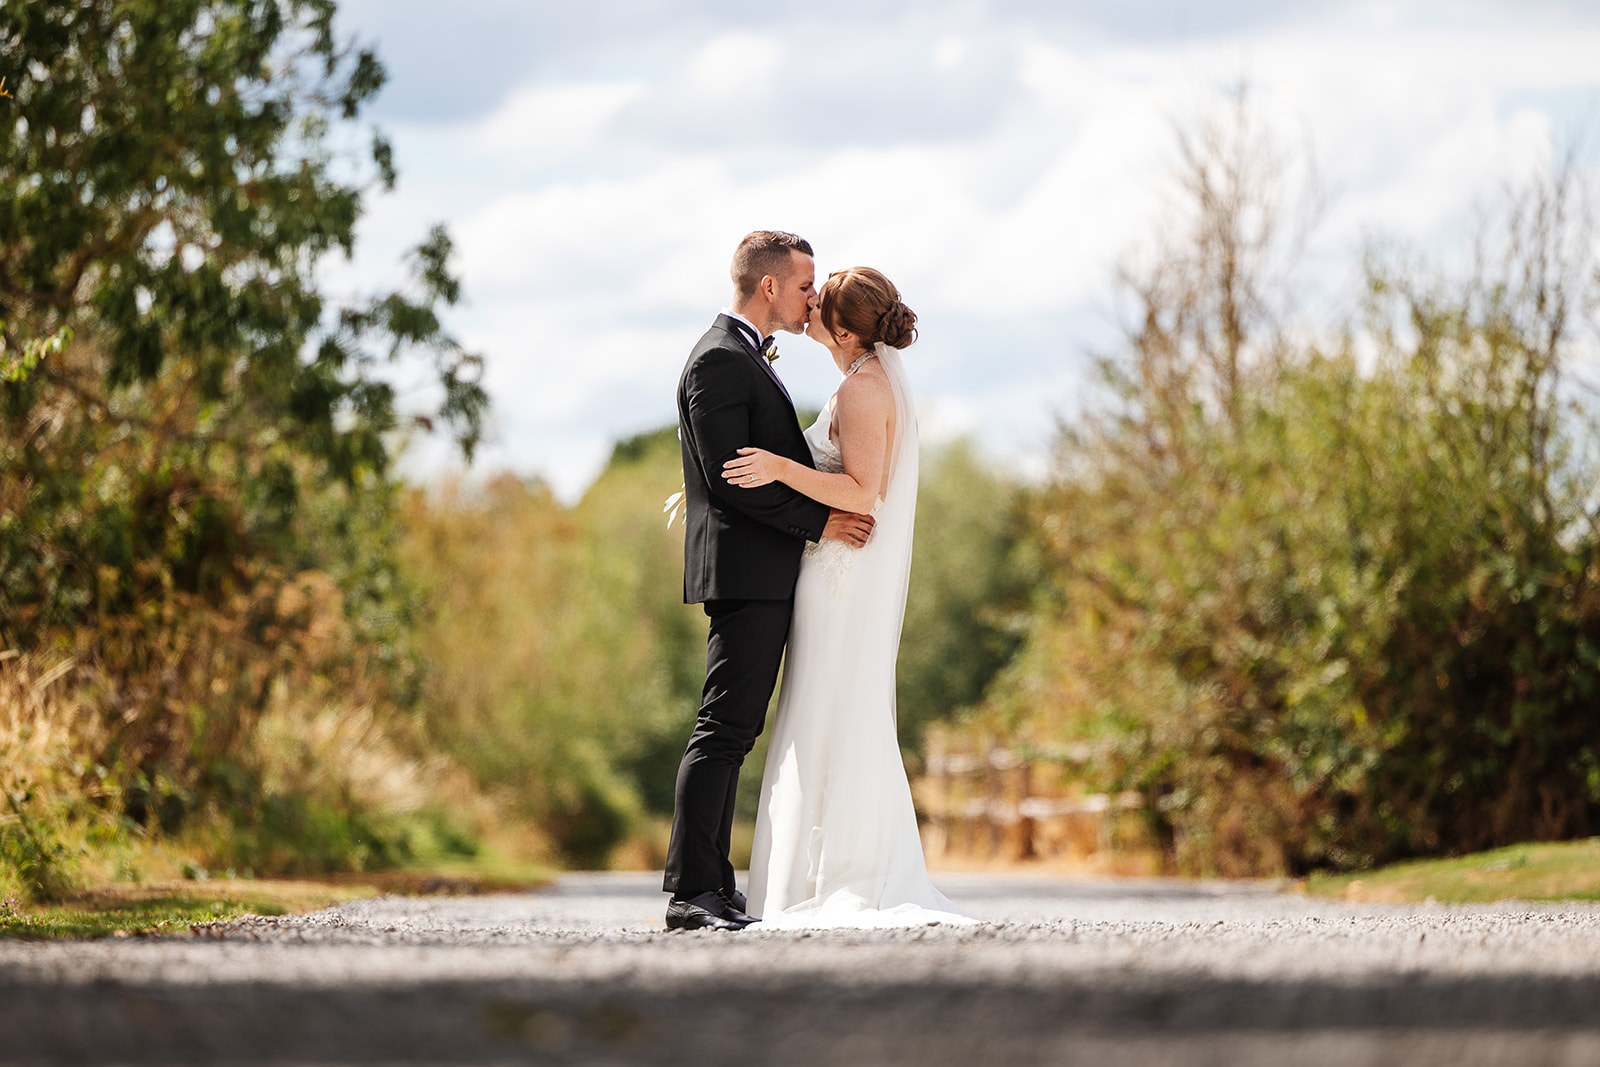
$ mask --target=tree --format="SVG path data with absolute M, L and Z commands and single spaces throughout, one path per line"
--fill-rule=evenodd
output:
M 5 350 L 23 352 L 69 328 L 79 343 L 5 391 L 6 474 L 33 483 L 26 505 L 32 537 L 14 528 L 0 555 L 0 628 L 21 640 L 32 631 L 16 609 L 38 606 L 37 624 L 73 622 L 92 577 L 84 568 L 118 552 L 114 545 L 80 546 L 66 582 L 17 581 L 51 535 L 44 516 L 83 501 L 72 485 L 86 473 L 56 446 L 74 435 L 69 422 L 88 420 L 149 441 L 148 473 L 234 469 L 247 516 L 237 534 L 251 542 L 292 510 L 306 480 L 332 476 L 352 485 L 384 474 L 390 457 L 384 436 L 398 425 L 394 392 L 379 374 L 381 364 L 422 352 L 431 359 L 443 391 L 438 411 L 418 416 L 442 419 L 470 456 L 487 398 L 475 379 L 480 362 L 442 331 L 437 309 L 460 298 L 448 269 L 449 236 L 436 228 L 414 253 L 414 291 L 385 294 L 359 306 L 335 306 L 317 289 L 316 266 L 330 252 L 352 252 L 363 194 L 395 182 L 391 148 L 375 133 L 364 185 L 346 179 L 354 160 L 337 146 L 385 76 L 374 54 L 338 43 L 331 0 L 89 0 L 7 5 L 0 13 L 0 62 L 11 70 L 12 95 L 0 107 L 0 319 Z M 60 406 L 53 433 L 18 432 L 52 404 Z M 200 496 L 191 494 L 173 508 L 192 514 Z M 98 537 L 121 540 L 109 526 Z
M 328 255 L 351 254 L 364 198 L 395 183 L 391 147 L 358 119 L 385 76 L 377 57 L 337 38 L 333 0 L 41 0 L 0 5 L 0 71 L 12 96 L 0 99 L 0 420 L 0 647 L 71 651 L 105 718 L 86 764 L 114 784 L 96 791 L 143 821 L 181 816 L 221 790 L 252 804 L 253 723 L 289 678 L 303 695 L 325 688 L 354 701 L 410 684 L 404 620 L 410 598 L 394 561 L 392 434 L 407 420 L 444 427 L 470 458 L 488 398 L 477 381 L 481 361 L 444 332 L 439 313 L 460 298 L 447 233 L 434 228 L 414 251 L 409 286 L 354 303 L 335 303 L 319 288 L 317 269 Z M 401 411 L 384 369 L 397 360 L 427 360 L 440 387 L 433 410 Z

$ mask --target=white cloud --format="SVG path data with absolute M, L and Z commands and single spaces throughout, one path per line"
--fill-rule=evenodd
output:
M 623 108 L 639 99 L 650 88 L 645 82 L 635 81 L 599 82 L 524 89 L 514 94 L 501 108 L 471 130 L 477 151 L 515 173 L 529 175 L 553 172 L 602 148 L 607 126 Z
M 1055 410 L 1072 403 L 1086 345 L 1106 342 L 1111 268 L 1126 251 L 1168 229 L 1173 126 L 1209 112 L 1243 75 L 1275 130 L 1313 143 L 1329 199 L 1318 256 L 1337 265 L 1373 230 L 1432 245 L 1454 235 L 1498 184 L 1548 165 L 1562 129 L 1540 98 L 1600 92 L 1600 19 L 1476 9 L 1471 15 L 1415 17 L 1416 5 L 1334 7 L 1265 29 L 1223 31 L 1193 43 L 1093 38 L 1057 21 L 967 13 L 960 24 L 914 13 L 841 22 L 825 37 L 807 20 L 709 34 L 693 47 L 563 82 L 528 84 L 476 121 L 394 127 L 403 187 L 368 218 L 361 261 L 338 276 L 352 283 L 393 273 L 396 254 L 436 218 L 450 221 L 471 306 L 454 321 L 469 342 L 487 353 L 500 430 L 487 461 L 545 473 L 569 496 L 591 477 L 613 438 L 673 419 L 673 389 L 684 355 L 727 294 L 726 261 L 740 234 L 762 225 L 794 229 L 817 244 L 821 269 L 871 262 L 894 276 L 925 321 L 915 376 L 933 427 L 969 426 L 999 452 L 1037 470 Z M 779 368 L 802 401 L 820 403 L 833 374 L 819 348 L 796 339 Z

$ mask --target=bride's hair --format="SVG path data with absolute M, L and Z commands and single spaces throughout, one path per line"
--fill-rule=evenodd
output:
M 898 350 L 907 347 L 917 339 L 916 314 L 902 302 L 898 289 L 880 272 L 870 267 L 855 267 L 832 273 L 821 288 L 818 311 L 823 325 L 833 334 L 837 334 L 841 328 L 857 336 L 870 351 L 879 341 Z

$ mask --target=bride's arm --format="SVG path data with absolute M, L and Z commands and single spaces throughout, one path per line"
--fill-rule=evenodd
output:
M 863 514 L 870 513 L 878 498 L 885 460 L 888 419 L 893 410 L 893 396 L 887 382 L 874 375 L 856 374 L 843 381 L 838 392 L 834 420 L 838 428 L 844 473 L 826 473 L 758 448 L 740 448 L 739 457 L 724 464 L 723 478 L 738 488 L 756 488 L 776 480 L 805 496 L 839 510 Z

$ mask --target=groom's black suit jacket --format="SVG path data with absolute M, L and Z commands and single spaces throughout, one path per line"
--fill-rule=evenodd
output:
M 681 376 L 677 395 L 685 497 L 685 603 L 738 599 L 782 600 L 792 597 L 805 541 L 819 541 L 829 514 L 828 508 L 777 482 L 749 490 L 733 486 L 722 478 L 723 464 L 742 447 L 758 447 L 809 466 L 813 463 L 791 400 L 734 320 L 721 314 L 693 350 Z

